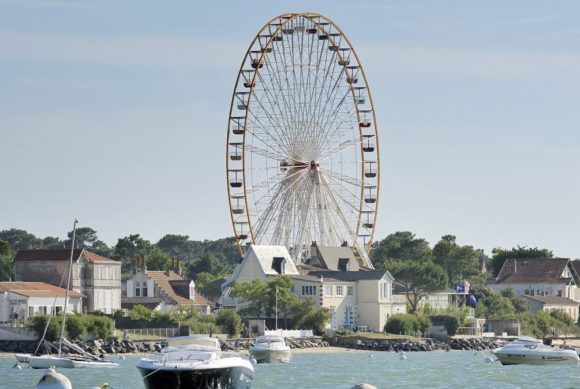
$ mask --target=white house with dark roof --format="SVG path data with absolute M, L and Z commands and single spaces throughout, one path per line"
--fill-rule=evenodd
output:
M 234 299 L 230 297 L 231 288 L 236 281 L 251 281 L 255 279 L 260 279 L 265 281 L 269 276 L 286 275 L 298 275 L 299 273 L 286 247 L 282 246 L 252 245 L 248 245 L 244 256 L 232 275 L 222 286 L 222 295 L 219 300 L 219 304 L 226 307 L 236 307 L 237 303 Z
M 192 307 L 204 313 L 210 313 L 212 304 L 202 295 L 196 290 L 194 281 L 185 279 L 180 274 L 179 261 L 174 260 L 173 265 L 173 270 L 167 271 L 151 271 L 146 268 L 144 259 L 140 258 L 134 274 L 132 278 L 126 281 L 125 290 L 126 296 L 123 296 L 122 305 L 123 309 L 130 309 L 137 305 L 142 305 L 154 310 L 158 310 L 164 312 L 181 307 Z
M 512 258 L 505 261 L 496 279 L 487 283 L 488 288 L 500 291 L 509 288 L 513 289 L 517 295 L 524 296 L 555 296 L 567 299 L 575 299 L 577 287 L 575 279 L 576 275 L 569 259 L 564 258 L 542 259 L 544 258 L 514 259 Z
M 100 256 L 85 249 L 74 249 L 73 258 L 71 288 L 87 297 L 83 308 L 88 312 L 98 311 L 110 314 L 121 308 L 121 262 Z M 66 275 L 68 271 L 68 263 L 70 256 L 70 250 L 66 249 L 49 250 L 45 249 L 38 249 L 34 250 L 19 250 L 14 258 L 15 274 L 15 281 L 45 282 L 57 286 L 62 285 L 66 286 Z
M 54 313 L 61 313 L 64 307 L 66 289 L 42 282 L 26 282 L 16 281 L 14 282 L 0 282 L 0 323 L 6 322 L 23 321 L 37 315 L 45 315 L 50 314 L 54 306 Z M 68 294 L 67 312 L 82 313 L 82 294 L 71 289 Z
M 570 299 L 550 295 L 540 296 L 537 295 L 533 296 L 526 295 L 525 297 L 528 303 L 530 311 L 534 312 L 543 311 L 549 312 L 557 310 L 560 310 L 566 313 L 576 322 L 578 322 L 579 309 L 580 303 Z
M 366 326 L 367 328 L 381 331 L 391 316 L 398 313 L 406 313 L 406 303 L 404 299 L 392 293 L 394 277 L 387 271 L 315 271 L 309 273 L 309 276 L 318 277 L 323 281 L 320 306 L 330 308 L 336 319 L 333 328 L 347 328 L 357 326 Z M 347 319 L 352 316 L 352 320 Z

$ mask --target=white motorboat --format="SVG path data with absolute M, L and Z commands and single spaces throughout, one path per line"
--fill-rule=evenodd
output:
M 580 359 L 576 351 L 565 349 L 557 349 L 543 344 L 541 340 L 530 337 L 521 337 L 503 346 L 492 351 L 492 352 L 503 365 L 524 364 L 532 364 L 536 365 L 551 364 L 571 364 L 576 365 L 580 363 Z
M 243 389 L 250 388 L 254 373 L 254 368 L 250 360 L 237 356 L 230 356 L 222 353 L 218 339 L 211 337 L 177 337 L 168 340 L 168 345 L 162 351 L 162 355 L 157 359 L 141 358 L 137 365 L 147 389 L 189 389 L 193 388 L 212 389 Z
M 282 337 L 275 335 L 266 335 L 264 336 L 258 336 L 254 345 L 249 347 L 250 355 L 259 363 L 273 363 L 277 362 L 288 363 L 291 361 L 291 349 Z

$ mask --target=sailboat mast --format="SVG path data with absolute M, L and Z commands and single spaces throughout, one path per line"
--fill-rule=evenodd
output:
M 59 342 L 58 355 L 61 356 L 62 350 L 62 342 L 64 337 L 64 333 L 66 316 L 66 311 L 68 304 L 68 297 L 72 272 L 72 262 L 74 253 L 74 249 L 76 230 L 76 224 L 79 222 L 75 219 L 73 227 L 73 231 L 71 243 L 71 247 L 68 267 L 67 284 L 65 291 L 65 295 L 64 306 L 62 312 L 62 318 L 60 339 Z
M 275 329 L 277 332 L 278 328 L 278 289 L 276 286 L 275 293 Z

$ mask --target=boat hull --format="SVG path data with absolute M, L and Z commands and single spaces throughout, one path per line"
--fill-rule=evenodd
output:
M 154 365 L 150 367 L 137 366 L 140 372 L 146 389 L 190 389 L 194 388 L 207 389 L 245 389 L 249 388 L 253 379 L 253 370 L 240 366 L 235 366 L 227 368 L 205 369 L 165 369 Z
M 531 364 L 529 365 L 578 365 L 579 363 L 578 356 L 567 354 L 548 353 L 542 354 L 538 353 L 538 354 L 531 353 L 527 354 L 519 353 L 511 353 L 494 352 L 494 354 L 500 362 L 504 365 Z
M 250 355 L 255 359 L 257 363 L 289 363 L 291 360 L 291 350 L 268 350 L 250 349 Z
M 37 369 L 46 369 L 51 367 L 62 368 L 111 368 L 119 366 L 116 363 L 108 361 L 101 361 L 67 357 L 61 357 L 54 355 L 50 355 L 32 356 L 30 355 L 25 358 L 30 367 Z

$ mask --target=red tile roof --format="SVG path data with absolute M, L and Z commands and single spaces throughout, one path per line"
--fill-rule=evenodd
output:
M 66 289 L 42 282 L 27 282 L 17 281 L 15 282 L 0 282 L 0 292 L 10 292 L 29 297 L 65 297 Z M 69 290 L 69 297 L 85 297 L 82 294 L 73 290 Z
M 204 296 L 197 292 L 195 294 L 195 300 L 193 301 L 180 295 L 179 291 L 186 282 L 188 286 L 190 281 L 184 279 L 179 275 L 172 271 L 167 272 L 163 271 L 147 271 L 146 275 L 152 279 L 159 288 L 163 290 L 163 292 L 178 304 L 181 305 L 212 305 Z
M 18 250 L 14 259 L 15 262 L 30 261 L 69 261 L 71 249 L 34 249 L 32 250 Z M 86 249 L 73 249 L 73 261 L 77 262 L 82 254 L 88 262 L 98 263 L 107 262 L 112 262 L 119 263 L 119 262 L 96 254 Z

